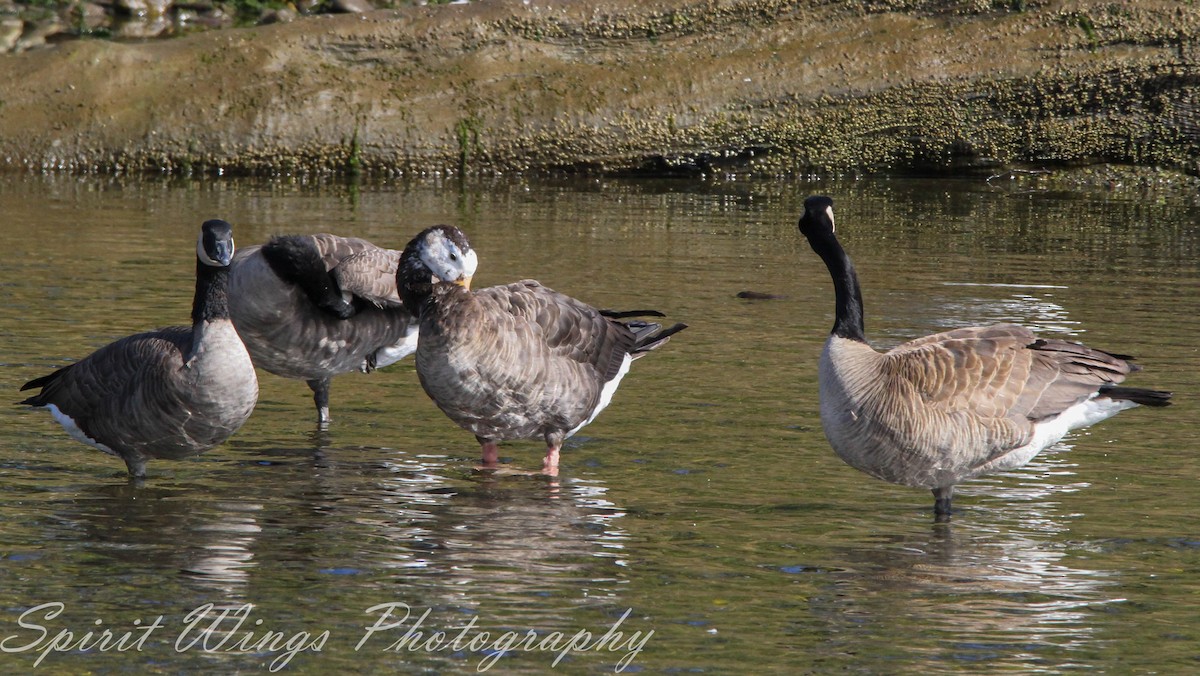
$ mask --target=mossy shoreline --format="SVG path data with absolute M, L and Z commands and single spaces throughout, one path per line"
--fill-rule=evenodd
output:
M 835 2 L 635 0 L 548 1 L 495 0 L 464 5 L 414 6 L 350 16 L 318 16 L 275 25 L 213 31 L 170 40 L 135 43 L 82 40 L 0 57 L 0 171 L 199 174 L 425 176 L 588 174 L 713 176 L 875 173 L 1003 174 L 1014 169 L 1062 170 L 1097 165 L 1124 165 L 1187 176 L 1200 176 L 1200 64 L 1195 59 L 1200 10 L 1184 3 L 887 1 Z

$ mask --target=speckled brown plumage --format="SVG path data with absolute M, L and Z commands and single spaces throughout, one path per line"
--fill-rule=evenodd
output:
M 618 320 L 625 313 L 607 313 L 530 280 L 472 291 L 467 288 L 474 269 L 474 253 L 459 230 L 421 233 L 405 252 L 400 285 L 406 304 L 420 308 L 420 336 L 415 361 L 423 388 L 445 414 L 460 426 L 474 434 L 483 446 L 484 464 L 494 464 L 497 441 L 542 437 L 548 446 L 543 472 L 557 474 L 558 453 L 563 440 L 590 422 L 604 408 L 633 360 L 667 342 L 670 336 L 686 327 L 681 323 L 664 330 L 657 323 Z M 429 285 L 430 272 L 423 261 L 445 270 Z M 452 247 L 454 254 L 438 258 L 441 246 Z
M 514 284 L 484 289 L 474 293 L 453 285 L 438 285 L 433 301 L 438 310 L 423 322 L 417 355 L 417 371 L 428 394 L 451 419 L 480 438 L 496 441 L 543 437 L 551 443 L 589 418 L 598 405 L 604 384 L 616 377 L 626 356 L 636 350 L 636 335 L 625 324 L 601 316 L 598 310 L 528 279 Z

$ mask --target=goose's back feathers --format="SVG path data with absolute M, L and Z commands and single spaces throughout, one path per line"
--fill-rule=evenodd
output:
M 326 233 L 318 233 L 310 237 L 328 272 L 332 275 L 343 295 L 360 298 L 380 307 L 398 307 L 401 303 L 396 287 L 396 274 L 401 252 L 380 247 L 364 239 L 353 237 L 343 237 Z
M 592 420 L 607 403 L 641 343 L 662 344 L 651 337 L 660 326 L 645 322 L 630 322 L 633 328 L 588 305 L 529 280 L 514 283 L 470 292 L 449 284 L 436 285 L 433 298 L 437 311 L 424 314 L 416 366 L 425 390 L 450 418 L 479 437 L 498 441 L 545 436 L 549 439 L 568 435 Z
M 1068 341 L 1040 339 L 1025 327 L 1010 324 L 962 329 L 926 336 L 879 354 L 863 342 L 830 336 L 821 360 L 821 416 L 833 449 L 852 466 L 890 482 L 933 488 L 949 485 L 989 472 L 1023 465 L 1043 448 L 1061 439 L 1069 430 L 1092 424 L 1134 404 L 1134 398 L 1120 395 L 1125 388 L 1116 388 L 1135 367 L 1125 355 L 1116 355 Z
M 415 351 L 415 324 L 407 311 L 400 307 L 394 279 L 399 253 L 383 249 L 361 239 L 321 234 L 290 237 L 315 251 L 337 292 L 354 306 L 356 312 L 346 319 L 318 307 L 303 287 L 279 275 L 259 246 L 243 248 L 234 259 L 230 283 L 230 313 L 257 366 L 283 377 L 301 379 L 321 379 L 358 369 L 387 366 Z
M 1017 325 L 1005 324 L 986 327 L 967 328 L 932 335 L 898 346 L 884 355 L 883 368 L 884 377 L 910 381 L 927 405 L 964 408 L 984 417 L 1012 417 L 1035 422 L 1058 415 L 1072 406 L 1091 397 L 1103 386 L 1117 384 L 1136 368 L 1125 356 L 1114 355 L 1069 341 L 1039 339 L 1028 329 Z
M 395 279 L 400 257 L 400 251 L 372 247 L 358 252 L 344 258 L 333 267 L 331 271 L 343 294 L 363 299 L 378 307 L 402 308 L 402 302 L 397 291 Z
M 1105 352 L 1067 341 L 1038 339 L 1029 329 L 1011 324 L 959 329 L 917 339 L 880 354 L 866 342 L 862 296 L 855 267 L 836 237 L 832 198 L 816 195 L 807 198 L 797 227 L 827 267 L 834 285 L 835 321 L 820 360 L 820 400 L 822 425 L 834 450 L 847 463 L 875 477 L 897 483 L 934 489 L 936 514 L 949 515 L 954 485 L 985 473 L 1019 467 L 1074 429 L 1090 425 L 1138 404 L 1168 406 L 1171 393 L 1118 386 L 1130 372 L 1138 370 L 1128 356 Z
M 381 248 L 371 242 L 362 238 L 341 236 L 328 233 L 317 233 L 312 235 L 290 236 L 302 239 L 306 238 L 311 240 L 328 269 L 332 270 L 341 261 L 361 252 Z
M 507 313 L 525 320 L 540 333 L 541 341 L 548 350 L 550 356 L 562 358 L 567 362 L 591 365 L 604 383 L 617 375 L 625 356 L 636 344 L 636 337 L 627 325 L 611 320 L 600 311 L 571 297 L 554 291 L 533 280 L 523 280 L 512 284 L 481 290 L 477 295 L 481 303 L 490 303 L 495 309 L 492 314 Z
M 417 371 L 427 392 L 449 417 L 478 436 L 496 440 L 528 438 L 575 427 L 596 409 L 604 383 L 616 376 L 634 341 L 632 332 L 619 323 L 610 321 L 592 308 L 530 280 L 470 292 L 448 285 L 439 285 L 435 292 L 441 310 L 423 320 L 417 358 Z

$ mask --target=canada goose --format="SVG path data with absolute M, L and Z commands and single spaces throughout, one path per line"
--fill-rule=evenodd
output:
M 563 441 L 593 420 L 608 404 L 632 361 L 665 343 L 686 325 L 680 323 L 665 330 L 658 324 L 641 321 L 619 322 L 627 313 L 602 311 L 529 280 L 473 291 L 469 287 L 477 266 L 477 256 L 459 228 L 439 225 L 421 232 L 408 244 L 402 256 L 396 281 L 405 304 L 421 322 L 415 363 L 425 393 L 457 424 L 475 435 L 481 445 L 483 466 L 496 466 L 499 441 L 543 437 L 547 446 L 542 472 L 557 476 L 559 453 Z
M 416 351 L 416 325 L 397 294 L 394 277 L 401 252 L 379 247 L 364 239 L 324 234 L 276 236 L 263 245 L 241 249 L 233 262 L 230 284 L 230 314 L 257 367 L 284 378 L 304 379 L 313 391 L 319 426 L 324 427 L 330 422 L 329 395 L 332 376 L 355 370 L 366 372 L 394 363 Z
M 124 460 L 132 477 L 144 478 L 146 462 L 152 458 L 178 459 L 214 448 L 239 429 L 249 417 L 257 401 L 258 384 L 250 356 L 229 319 L 227 299 L 229 267 L 234 251 L 232 227 L 222 219 L 205 221 L 197 244 L 197 268 L 191 327 L 170 327 L 125 337 L 98 350 L 78 362 L 26 383 L 21 389 L 41 388 L 40 392 L 19 403 L 47 408 L 72 437 Z
M 981 475 L 1020 467 L 1073 429 L 1088 426 L 1137 405 L 1166 406 L 1172 393 L 1116 386 L 1131 372 L 1139 369 L 1128 356 L 1112 354 L 1063 340 L 1037 338 L 1029 329 L 1011 324 L 959 329 L 923 337 L 879 354 L 866 342 L 861 292 L 853 264 L 835 236 L 832 200 L 824 195 L 806 198 L 799 228 L 830 271 L 835 292 L 836 320 L 821 356 L 819 369 L 820 413 L 825 433 L 835 452 L 848 464 L 870 475 L 893 483 L 932 489 L 936 515 L 949 515 L 954 485 Z

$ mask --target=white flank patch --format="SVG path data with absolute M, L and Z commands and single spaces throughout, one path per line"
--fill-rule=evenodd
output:
M 596 407 L 587 419 L 567 433 L 566 437 L 572 436 L 585 426 L 592 422 L 595 418 L 610 402 L 618 387 L 621 380 L 629 370 L 632 360 L 632 356 L 627 353 L 624 357 L 622 364 L 617 373 L 613 378 L 605 383 L 601 392 L 599 401 Z
M 1061 440 L 1069 431 L 1095 424 L 1116 414 L 1121 411 L 1137 406 L 1134 402 L 1126 400 L 1114 400 L 1107 397 L 1098 397 L 1094 395 L 1089 399 L 1072 406 L 1055 418 L 1035 425 L 1035 432 L 1033 440 L 1025 446 L 1015 449 L 1005 456 L 1004 467 L 1011 468 L 1023 465 L 1045 448 Z M 1010 460 L 1019 460 L 1019 464 L 1010 464 Z
M 115 451 L 105 445 L 90 438 L 82 431 L 71 417 L 63 412 L 54 404 L 48 404 L 47 408 L 51 413 L 55 420 L 66 430 L 71 437 L 81 442 L 114 456 L 118 455 Z
M 419 329 L 415 322 L 408 329 L 404 337 L 395 344 L 378 349 L 375 353 L 375 367 L 380 368 L 388 366 L 414 353 L 417 348 Z

